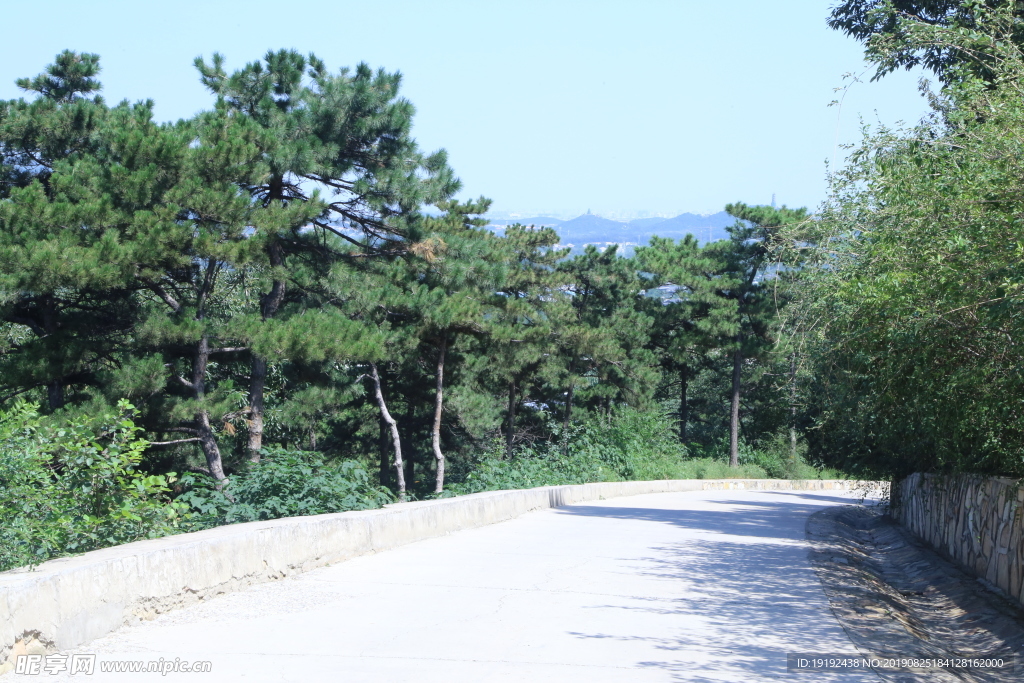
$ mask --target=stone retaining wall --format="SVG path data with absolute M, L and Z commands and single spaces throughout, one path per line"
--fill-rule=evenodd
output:
M 438 500 L 395 504 L 379 510 L 359 511 L 229 525 L 199 532 L 137 542 L 45 562 L 34 570 L 11 570 L 0 574 L 0 675 L 11 669 L 17 654 L 50 652 L 74 648 L 132 622 L 260 582 L 273 580 L 362 555 L 441 535 L 511 519 L 529 511 L 594 500 L 649 493 L 718 489 L 787 490 L 849 490 L 858 484 L 844 481 L 726 480 L 673 480 L 648 482 L 617 482 L 490 492 Z
M 926 474 L 914 474 L 902 481 L 898 488 L 892 514 L 902 524 L 937 550 L 1002 590 L 1020 604 L 1024 604 L 1024 487 L 1017 481 L 963 475 L 948 477 Z

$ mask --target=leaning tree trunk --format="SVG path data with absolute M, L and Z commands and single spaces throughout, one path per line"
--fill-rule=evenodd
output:
M 440 431 L 443 402 L 443 382 L 444 366 L 448 340 L 446 335 L 441 338 L 436 374 L 435 412 L 432 428 L 432 446 L 436 461 L 435 493 L 441 493 L 443 489 L 445 468 L 445 459 L 440 447 Z
M 401 501 L 406 500 L 406 485 L 404 473 L 404 464 L 402 454 L 400 436 L 395 419 L 391 416 L 384 399 L 377 367 L 374 363 L 370 363 L 371 371 L 371 377 L 374 383 L 375 396 L 383 421 L 389 426 L 395 455 L 394 464 L 397 480 L 398 495 Z
M 680 370 L 680 381 L 681 385 L 680 396 L 680 418 L 679 437 L 682 444 L 686 444 L 687 436 L 688 410 L 688 401 L 687 397 L 688 389 L 688 367 L 685 363 Z
M 259 462 L 264 430 L 264 399 L 267 370 L 267 359 L 253 352 L 252 357 L 250 376 L 248 436 L 247 443 L 247 451 L 250 462 Z M 262 297 L 261 308 L 262 321 L 266 321 L 275 315 L 283 302 L 286 290 L 286 284 L 283 280 L 275 279 L 272 284 L 270 292 Z M 271 243 L 268 249 L 270 265 L 276 269 L 284 264 L 283 248 L 276 241 Z
M 731 394 L 730 427 L 730 467 L 738 467 L 739 406 L 740 408 L 741 372 L 743 359 L 741 347 L 734 352 Z
M 508 421 L 506 437 L 506 458 L 511 460 L 513 447 L 516 405 L 516 388 L 514 380 L 509 383 L 508 404 Z

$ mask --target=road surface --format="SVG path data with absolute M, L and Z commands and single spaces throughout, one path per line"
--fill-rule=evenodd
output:
M 821 507 L 855 502 L 840 492 L 705 491 L 641 495 L 535 512 L 507 522 L 427 540 L 220 597 L 111 634 L 74 652 L 96 654 L 96 673 L 65 679 L 83 681 L 332 682 L 535 682 L 637 683 L 661 681 L 878 681 L 870 672 L 786 674 L 786 653 L 856 653 L 833 616 L 815 574 L 807 561 L 806 518 Z M 210 673 L 104 673 L 100 667 L 160 660 L 210 663 Z M 9 680 L 59 681 L 63 676 L 11 676 Z

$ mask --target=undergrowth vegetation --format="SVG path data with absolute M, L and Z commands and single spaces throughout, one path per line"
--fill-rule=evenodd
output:
M 182 478 L 183 492 L 176 500 L 188 505 L 190 510 L 188 525 L 193 530 L 225 524 L 377 508 L 396 500 L 390 490 L 375 483 L 364 468 L 352 460 L 328 465 L 318 453 L 275 448 L 267 450 L 260 462 L 253 464 L 245 471 L 232 477 L 219 491 L 208 477 L 189 475 Z
M 772 478 L 803 479 L 826 479 L 843 478 L 843 474 L 831 469 L 814 467 L 806 463 L 802 454 L 807 448 L 802 444 L 796 460 L 792 459 L 789 442 L 779 438 L 768 441 L 758 448 L 741 444 L 739 467 L 729 467 L 727 440 L 709 447 L 692 444 L 688 447 L 681 444 L 672 432 L 671 415 L 623 407 L 614 410 L 609 418 L 594 416 L 566 430 L 551 426 L 557 438 L 534 447 L 520 448 L 511 459 L 505 457 L 505 445 L 498 439 L 473 462 L 467 473 L 450 486 L 450 492 L 457 495 L 483 491 L 606 481 L 681 479 Z
M 133 423 L 134 407 L 121 400 L 117 412 L 49 425 L 33 406 L 18 402 L 0 418 L 0 571 L 109 546 L 234 523 L 377 508 L 397 500 L 391 490 L 380 485 L 357 460 L 325 461 L 319 452 L 269 448 L 258 463 L 252 463 L 218 487 L 206 475 L 148 474 L 139 467 L 149 442 L 139 437 L 140 428 Z M 476 458 L 460 462 L 446 496 L 494 490 L 607 481 L 785 477 L 800 478 L 835 477 L 837 473 L 787 461 L 788 445 L 780 441 L 776 450 L 743 449 L 740 468 L 729 467 L 726 446 L 714 457 L 704 451 L 692 458 L 671 432 L 670 416 L 621 407 L 604 416 L 591 416 L 565 431 L 553 424 L 557 439 L 519 448 L 507 459 L 504 442 L 496 441 Z
M 178 532 L 189 506 L 170 497 L 176 474 L 150 475 L 138 469 L 147 441 L 138 438 L 139 428 L 130 420 L 134 410 L 124 400 L 118 404 L 118 412 L 68 422 L 58 427 L 44 427 L 36 410 L 26 403 L 16 403 L 0 417 L 0 570 L 37 563 L 56 557 Z

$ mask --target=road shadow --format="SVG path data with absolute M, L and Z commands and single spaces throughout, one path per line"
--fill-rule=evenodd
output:
M 692 532 L 681 542 L 650 547 L 646 557 L 623 560 L 622 566 L 637 575 L 674 582 L 681 598 L 638 597 L 621 604 L 595 604 L 591 608 L 602 610 L 641 611 L 669 618 L 672 623 L 658 631 L 674 634 L 669 638 L 594 632 L 571 634 L 579 638 L 648 642 L 653 655 L 638 665 L 663 670 L 676 680 L 700 683 L 715 681 L 747 681 L 787 677 L 786 653 L 856 653 L 830 611 L 820 582 L 808 562 L 804 528 L 809 514 L 830 503 L 850 504 L 850 498 L 799 495 L 769 501 L 734 498 L 705 501 L 711 509 L 693 510 L 578 505 L 561 509 L 560 514 L 602 517 L 670 525 Z M 814 682 L 877 680 L 870 672 L 812 673 Z
M 723 508 L 712 510 L 689 510 L 654 508 L 585 505 L 575 505 L 558 508 L 557 514 L 665 523 L 684 528 L 723 533 L 760 536 L 771 538 L 803 539 L 806 519 L 810 514 L 828 504 L 850 505 L 855 502 L 849 498 L 829 496 L 788 496 L 777 501 L 755 501 L 739 499 L 726 499 L 706 501 L 711 504 Z M 726 506 L 741 508 L 733 511 L 725 509 Z

